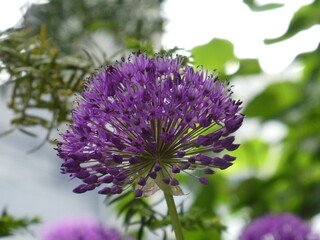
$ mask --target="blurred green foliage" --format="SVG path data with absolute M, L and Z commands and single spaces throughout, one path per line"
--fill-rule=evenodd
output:
M 220 180 L 216 175 L 212 181 L 218 181 L 218 186 L 211 186 L 217 192 L 213 199 L 211 193 L 205 190 L 198 192 L 197 197 L 201 201 L 203 208 L 212 205 L 211 209 L 222 204 L 227 204 L 234 213 L 239 213 L 244 210 L 253 218 L 271 212 L 293 212 L 308 220 L 320 212 L 320 92 L 320 46 L 314 51 L 296 56 L 295 62 L 299 63 L 303 68 L 301 76 L 295 81 L 280 78 L 275 80 L 249 102 L 245 103 L 244 113 L 248 118 L 259 120 L 261 124 L 271 121 L 280 122 L 288 131 L 287 135 L 279 143 L 275 144 L 264 142 L 260 139 L 251 139 L 241 143 L 241 147 L 233 154 L 238 157 L 237 163 Z M 194 61 L 197 65 L 203 65 L 210 70 L 218 68 L 231 82 L 236 77 L 252 75 L 257 77 L 257 81 L 261 79 L 262 71 L 256 59 L 245 60 L 236 58 L 233 53 L 233 45 L 228 40 L 214 39 L 207 44 L 195 48 L 191 50 Z M 285 34 L 277 39 L 266 40 L 266 43 L 273 43 L 287 39 L 319 23 L 320 11 L 320 1 L 316 0 L 312 3 L 302 7 L 295 13 Z M 229 62 L 239 62 L 239 69 L 233 73 L 228 75 L 225 70 Z M 257 10 L 254 1 L 244 1 L 253 10 Z M 227 200 L 222 196 L 228 196 Z
M 294 15 L 285 34 L 277 38 L 273 39 L 267 39 L 266 38 L 265 43 L 269 44 L 285 40 L 293 36 L 302 31 L 310 28 L 315 25 L 320 24 L 320 15 L 319 11 L 320 7 L 320 0 L 314 0 L 314 2 L 308 5 L 301 7 Z
M 124 225 L 127 229 L 131 226 L 137 226 L 138 230 L 133 234 L 136 240 L 143 240 L 147 229 L 157 235 L 156 231 L 163 230 L 163 239 L 167 239 L 165 228 L 171 225 L 171 220 L 169 214 L 164 214 L 159 211 L 159 205 L 164 199 L 153 204 L 151 204 L 148 198 L 141 198 L 135 199 L 133 192 L 129 191 L 119 196 L 108 196 L 105 203 L 108 207 L 116 202 L 116 210 L 118 217 L 122 216 L 124 220 Z M 204 199 L 197 199 L 193 205 L 188 209 L 184 209 L 184 203 L 181 203 L 178 209 L 181 224 L 184 230 L 186 239 L 198 239 L 209 240 L 214 236 L 219 240 L 221 233 L 225 230 L 225 226 L 221 223 L 220 218 L 213 214 L 212 208 L 214 196 Z
M 247 4 L 249 8 L 253 11 L 263 11 L 275 9 L 281 7 L 285 6 L 283 5 L 285 4 L 274 3 L 270 3 L 263 5 L 261 5 L 257 4 L 255 0 L 243 0 L 244 3 Z
M 0 238 L 10 236 L 15 234 L 18 230 L 23 230 L 21 229 L 27 230 L 28 226 L 33 225 L 31 224 L 36 224 L 40 222 L 39 218 L 35 217 L 30 219 L 28 218 L 21 218 L 17 219 L 14 217 L 8 214 L 8 212 L 4 209 L 0 217 Z
M 150 42 L 162 32 L 164 20 L 160 13 L 160 5 L 163 0 L 75 0 L 52 0 L 42 4 L 33 4 L 25 14 L 23 23 L 24 27 L 31 29 L 33 34 L 37 34 L 42 25 L 46 23 L 48 36 L 65 52 L 77 51 L 80 44 L 88 45 L 95 44 L 96 41 L 92 34 L 99 32 L 106 34 L 103 38 L 111 37 L 116 45 L 116 47 L 121 47 L 123 38 L 132 38 L 137 40 Z
M 180 179 L 187 185 L 194 196 L 191 206 L 187 208 L 180 206 L 182 223 L 187 239 L 221 239 L 221 232 L 225 229 L 219 216 L 218 208 L 226 205 L 232 214 L 239 214 L 245 210 L 252 218 L 266 213 L 290 211 L 308 219 L 320 212 L 320 67 L 320 45 L 315 51 L 301 54 L 294 60 L 304 68 L 298 80 L 276 79 L 245 105 L 244 112 L 248 119 L 256 119 L 262 124 L 271 121 L 281 122 L 288 132 L 284 139 L 274 145 L 256 137 L 246 140 L 234 154 L 238 159 L 233 167 L 210 178 L 210 186 L 196 185 L 192 184 L 194 179 L 186 178 Z M 153 7 L 155 12 L 162 1 L 153 1 L 143 7 L 144 1 L 84 1 L 71 1 L 53 0 L 46 4 L 33 6 L 26 14 L 25 25 L 33 26 L 32 31 L 24 30 L 3 32 L 0 36 L 0 51 L 1 61 L 0 70 L 8 71 L 10 78 L 6 85 L 11 93 L 11 100 L 8 106 L 18 114 L 11 122 L 19 130 L 30 135 L 35 135 L 28 127 L 41 126 L 49 130 L 69 121 L 73 95 L 81 90 L 82 79 L 95 67 L 93 57 L 70 43 L 87 34 L 99 30 L 104 30 L 120 40 L 125 50 L 130 51 L 142 50 L 151 55 L 155 53 L 151 35 L 162 31 L 163 20 L 156 14 L 151 14 Z M 240 59 L 235 56 L 232 42 L 222 39 L 214 39 L 208 43 L 191 49 L 191 64 L 220 72 L 221 78 L 226 78 L 232 83 L 233 79 L 254 75 L 260 82 L 263 72 L 257 59 Z M 108 201 L 115 204 L 127 226 L 141 224 L 135 236 L 143 240 L 144 231 L 169 225 L 168 216 L 156 212 L 157 205 L 151 205 L 147 200 L 135 199 L 130 195 Z M 272 43 L 290 38 L 298 33 L 320 23 L 320 0 L 314 2 L 300 8 L 293 17 L 286 33 L 279 38 L 266 40 L 266 43 Z M 268 4 L 260 6 L 254 1 L 243 0 L 253 11 L 270 10 L 279 7 L 286 7 L 281 4 Z M 72 17 L 81 21 L 80 31 L 74 31 L 66 34 L 72 27 Z M 40 110 L 50 113 L 51 118 L 44 118 Z M 46 23 L 47 29 L 39 31 L 41 23 Z M 230 64 L 237 66 L 234 71 L 227 71 Z M 171 55 L 180 49 L 176 48 L 166 51 Z M 135 9 L 133 15 L 127 14 L 129 9 Z M 109 58 L 104 60 L 104 64 L 112 62 Z M 146 27 L 147 21 L 152 23 Z M 139 7 L 133 8 L 134 3 Z M 101 8 L 101 13 L 96 12 Z
M 48 130 L 47 139 L 50 135 L 50 131 L 64 122 L 70 122 L 70 110 L 72 106 L 71 100 L 74 94 L 78 92 L 82 87 L 82 82 L 85 76 L 92 71 L 92 60 L 83 53 L 82 55 L 66 55 L 53 45 L 51 39 L 47 38 L 44 25 L 38 36 L 32 36 L 29 30 L 13 31 L 10 30 L 0 33 L 0 52 L 1 60 L 0 71 L 5 70 L 9 75 L 9 79 L 5 84 L 11 92 L 11 99 L 7 106 L 16 113 L 15 118 L 11 120 L 12 125 L 22 132 L 31 136 L 36 136 L 33 132 L 28 130 L 31 126 L 41 126 Z
M 257 117 L 263 121 L 266 121 L 272 119 L 279 119 L 279 120 L 283 118 L 286 112 L 290 111 L 298 103 L 302 96 L 300 84 L 292 82 L 288 82 L 284 81 L 285 82 L 274 83 L 269 86 L 260 94 L 253 100 L 249 103 L 244 112 L 247 117 Z M 266 107 L 262 108 L 261 106 L 267 106 L 272 104 L 272 107 Z M 272 102 L 269 101 L 272 100 Z
M 199 46 L 194 47 L 190 52 L 191 52 L 193 60 L 192 64 L 195 66 L 202 66 L 210 71 L 218 71 L 221 79 L 228 78 L 234 76 L 257 74 L 263 72 L 257 59 L 240 59 L 235 56 L 234 51 L 234 46 L 230 41 L 223 39 L 213 38 L 209 43 Z M 228 65 L 234 65 L 235 70 L 231 73 L 228 72 Z
M 201 65 L 205 68 L 211 70 L 216 70 L 218 69 L 224 72 L 226 64 L 229 61 L 234 61 L 236 58 L 234 54 L 234 48 L 232 43 L 228 41 L 223 39 L 218 39 L 216 38 L 204 45 L 195 47 L 191 51 L 192 55 L 194 59 L 194 65 L 196 66 Z M 212 56 L 216 56 L 213 59 Z

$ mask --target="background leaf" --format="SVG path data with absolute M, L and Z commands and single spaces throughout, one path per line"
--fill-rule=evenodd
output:
M 301 89 L 297 83 L 289 82 L 281 82 L 279 83 L 275 83 L 269 86 L 260 94 L 252 100 L 244 110 L 244 114 L 248 117 L 259 117 L 263 121 L 276 118 L 281 118 L 282 115 L 292 107 L 300 100 L 301 96 Z
M 285 6 L 283 5 L 285 4 L 271 3 L 263 5 L 259 5 L 254 1 L 256 0 L 243 0 L 244 3 L 247 4 L 249 8 L 253 11 L 263 11 L 275 9 L 281 7 Z
M 315 0 L 312 4 L 305 6 L 301 7 L 294 15 L 290 22 L 288 29 L 285 34 L 277 38 L 271 39 L 266 39 L 264 43 L 268 44 L 274 43 L 285 40 L 292 37 L 301 31 L 305 30 L 317 24 L 320 24 L 320 0 Z
M 39 218 L 35 217 L 30 219 L 28 218 L 20 218 L 18 219 L 7 213 L 6 209 L 4 209 L 1 216 L 0 217 L 0 237 L 4 237 L 13 235 L 16 231 L 23 229 L 25 229 L 26 230 L 29 225 L 40 223 L 40 222 Z
M 202 66 L 210 71 L 217 69 L 218 72 L 224 73 L 225 66 L 227 62 L 234 61 L 237 59 L 234 54 L 234 46 L 230 41 L 222 39 L 214 38 L 209 43 L 193 48 L 191 51 L 194 62 L 193 61 L 194 66 Z
M 258 74 L 262 72 L 261 66 L 260 65 L 258 59 L 239 59 L 239 70 L 234 74 L 238 76 L 244 75 L 257 74 Z

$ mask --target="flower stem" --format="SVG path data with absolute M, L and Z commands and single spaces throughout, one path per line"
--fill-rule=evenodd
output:
M 169 213 L 171 220 L 172 226 L 175 233 L 176 239 L 177 240 L 184 240 L 184 238 L 179 218 L 176 207 L 174 201 L 173 195 L 169 194 L 168 194 L 164 192 L 165 199 L 168 207 Z

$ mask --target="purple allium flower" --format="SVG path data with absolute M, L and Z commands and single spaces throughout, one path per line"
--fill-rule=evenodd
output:
M 288 213 L 281 214 L 272 214 L 263 216 L 255 220 L 245 229 L 240 237 L 240 240 L 301 240 L 320 240 L 319 236 L 312 233 L 310 227 L 306 224 L 298 217 L 292 214 Z
M 232 151 L 238 148 L 239 144 L 234 143 L 235 137 L 229 135 L 234 132 L 241 126 L 244 116 L 239 113 L 241 102 L 231 99 L 232 92 L 226 83 L 219 81 L 217 76 L 210 75 L 204 71 L 196 71 L 190 66 L 183 67 L 181 59 L 167 56 L 146 57 L 142 54 L 135 54 L 127 61 L 123 61 L 113 66 L 108 66 L 97 73 L 85 83 L 85 89 L 78 98 L 76 107 L 73 112 L 73 123 L 68 131 L 62 134 L 63 140 L 58 143 L 58 156 L 63 159 L 62 172 L 83 180 L 83 184 L 73 190 L 77 193 L 82 193 L 100 187 L 99 194 L 119 194 L 133 185 L 136 197 L 149 196 L 159 189 L 169 194 L 178 195 L 183 194 L 175 175 L 189 171 L 200 170 L 205 174 L 214 174 L 213 168 L 225 169 L 231 165 L 235 157 L 226 154 L 221 157 L 213 157 L 202 155 L 225 150 Z M 208 185 L 208 180 L 203 176 L 198 178 L 200 183 Z
M 119 240 L 123 239 L 119 233 L 115 229 L 111 229 L 106 227 L 96 220 L 89 218 L 82 219 L 82 218 L 67 219 L 48 226 L 44 229 L 41 240 Z

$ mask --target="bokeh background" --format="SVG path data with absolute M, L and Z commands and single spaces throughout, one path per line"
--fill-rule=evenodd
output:
M 291 212 L 310 222 L 316 231 L 320 231 L 320 87 L 320 0 L 283 1 L 225 0 L 177 0 L 173 1 L 151 0 L 69 0 L 31 1 L 15 0 L 10 2 L 0 1 L 0 104 L 0 207 L 17 219 L 23 218 L 27 222 L 37 215 L 42 223 L 30 225 L 29 230 L 14 231 L 14 235 L 2 238 L 7 240 L 20 239 L 38 239 L 43 225 L 72 216 L 95 216 L 110 225 L 122 230 L 122 218 L 116 218 L 117 206 L 105 206 L 103 197 L 94 192 L 78 195 L 71 192 L 78 182 L 67 182 L 67 176 L 59 175 L 61 161 L 55 155 L 53 139 L 58 138 L 57 128 L 63 131 L 70 120 L 70 111 L 75 93 L 81 91 L 81 81 L 99 66 L 112 63 L 117 59 L 139 49 L 143 49 L 149 54 L 161 51 L 188 56 L 190 64 L 219 72 L 222 79 L 228 79 L 233 86 L 234 96 L 244 102 L 245 123 L 236 135 L 241 147 L 233 153 L 238 158 L 232 167 L 213 176 L 209 186 L 191 184 L 196 180 L 188 178 L 182 179 L 184 186 L 190 194 L 177 198 L 178 203 L 183 205 L 186 212 L 200 217 L 207 224 L 186 230 L 186 239 L 218 239 L 233 240 L 237 238 L 241 230 L 251 219 L 266 213 Z M 156 235 L 146 230 L 145 239 L 162 239 L 162 231 Z M 156 205 L 159 211 L 166 212 L 165 205 Z M 156 195 L 150 202 L 159 200 L 162 196 Z M 131 233 L 135 235 L 136 229 L 132 228 Z

